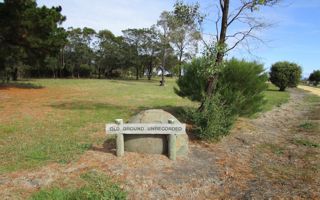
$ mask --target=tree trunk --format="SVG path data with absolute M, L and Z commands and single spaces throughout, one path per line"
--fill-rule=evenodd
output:
M 181 70 L 182 64 L 182 53 L 183 53 L 181 50 L 179 57 L 179 62 L 178 71 L 179 69 L 178 75 L 179 79 L 181 76 L 181 72 L 182 68 Z
M 14 67 L 12 74 L 12 79 L 13 81 L 17 81 L 18 79 L 18 68 L 16 67 Z
M 166 55 L 166 49 L 165 48 L 167 47 L 164 47 L 164 52 L 162 60 L 162 64 L 161 73 L 162 71 L 160 86 L 164 86 L 165 85 L 164 74 L 165 69 Z
M 280 86 L 279 91 L 285 91 L 286 87 L 281 87 Z
M 164 68 L 162 68 L 161 71 L 162 73 L 161 77 L 161 81 L 160 86 L 164 86 L 165 85 L 164 74 Z
M 151 80 L 152 74 L 153 59 L 153 54 L 154 54 L 152 50 L 152 53 L 150 61 L 148 68 L 148 80 Z
M 226 37 L 226 36 L 228 25 L 229 2 L 230 4 L 229 0 L 224 0 L 223 3 L 221 10 L 222 10 L 222 16 L 220 34 L 218 42 L 218 52 L 216 56 L 216 59 L 214 67 L 218 67 L 222 64 L 224 56 L 224 52 Z M 217 73 L 212 75 L 208 78 L 207 84 L 206 91 L 207 96 L 211 96 L 214 92 L 215 91 L 218 80 L 218 76 L 219 76 Z
M 151 64 L 148 68 L 148 80 L 151 80 L 152 74 L 152 68 Z
M 136 67 L 136 80 L 139 80 L 139 67 Z
M 54 69 L 52 69 L 53 75 L 54 80 L 56 78 L 56 74 Z

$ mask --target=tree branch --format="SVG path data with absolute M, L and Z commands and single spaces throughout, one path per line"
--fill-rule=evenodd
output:
M 252 3 L 254 2 L 250 1 L 245 3 L 238 9 L 238 11 L 228 23 L 227 26 L 230 26 L 239 16 L 246 8 L 250 7 L 250 5 L 254 4 Z

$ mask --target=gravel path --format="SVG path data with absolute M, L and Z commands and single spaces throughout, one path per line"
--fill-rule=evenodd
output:
M 320 96 L 320 88 L 311 87 L 309 86 L 299 85 L 298 88 L 300 88 L 304 90 L 308 91 L 316 95 Z
M 84 154 L 80 160 L 66 165 L 52 164 L 37 170 L 17 172 L 0 176 L 0 199 L 22 199 L 41 188 L 51 186 L 63 186 L 77 181 L 80 174 L 86 171 L 94 169 L 103 171 L 119 182 L 124 189 L 128 191 L 130 199 L 267 199 L 271 198 L 280 199 L 315 199 L 320 198 L 319 169 L 315 171 L 315 178 L 308 182 L 293 177 L 278 179 L 269 174 L 264 168 L 275 160 L 280 159 L 279 163 L 289 162 L 286 150 L 280 157 L 260 150 L 262 145 L 271 143 L 291 145 L 293 150 L 298 148 L 294 145 L 286 142 L 290 140 L 293 128 L 308 116 L 311 110 L 304 100 L 305 93 L 297 90 L 291 90 L 291 97 L 290 102 L 272 111 L 262 114 L 258 119 L 239 119 L 229 136 L 214 145 L 191 140 L 189 158 L 180 159 L 175 162 L 170 161 L 165 155 L 148 155 L 133 153 L 126 153 L 124 157 L 118 159 L 114 154 L 114 145 L 107 141 L 103 146 L 97 146 Z M 317 150 L 316 155 L 320 155 Z

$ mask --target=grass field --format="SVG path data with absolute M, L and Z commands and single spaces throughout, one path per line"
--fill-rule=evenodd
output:
M 151 108 L 162 108 L 171 111 L 176 111 L 183 107 L 195 107 L 199 105 L 176 95 L 173 90 L 175 83 L 174 79 L 168 79 L 167 87 L 158 87 L 159 80 L 148 81 L 144 80 L 137 81 L 105 80 L 64 80 L 40 79 L 39 80 L 21 81 L 17 84 L 0 87 L 0 174 L 19 170 L 39 167 L 51 162 L 67 163 L 77 158 L 94 144 L 102 144 L 105 139 L 104 124 L 112 121 L 116 118 L 122 118 L 126 120 L 135 113 L 141 110 Z M 277 91 L 275 87 L 271 86 L 265 93 L 268 102 L 262 110 L 266 111 L 287 101 L 289 96 L 287 92 L 282 93 Z
M 271 84 L 270 83 L 268 88 L 266 92 L 265 90 L 265 98 L 267 101 L 263 108 L 262 107 L 263 112 L 270 110 L 274 107 L 277 107 L 284 103 L 288 102 L 289 98 L 289 92 L 285 91 L 286 92 L 279 92 L 279 89 L 275 86 Z

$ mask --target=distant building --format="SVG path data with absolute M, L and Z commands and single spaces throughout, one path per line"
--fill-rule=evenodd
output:
M 168 71 L 169 70 L 164 69 L 164 72 L 163 72 L 165 76 L 172 76 L 173 75 L 172 72 Z M 156 74 L 159 76 L 163 75 L 162 74 L 162 67 L 158 67 L 160 68 L 157 68 L 157 70 Z

